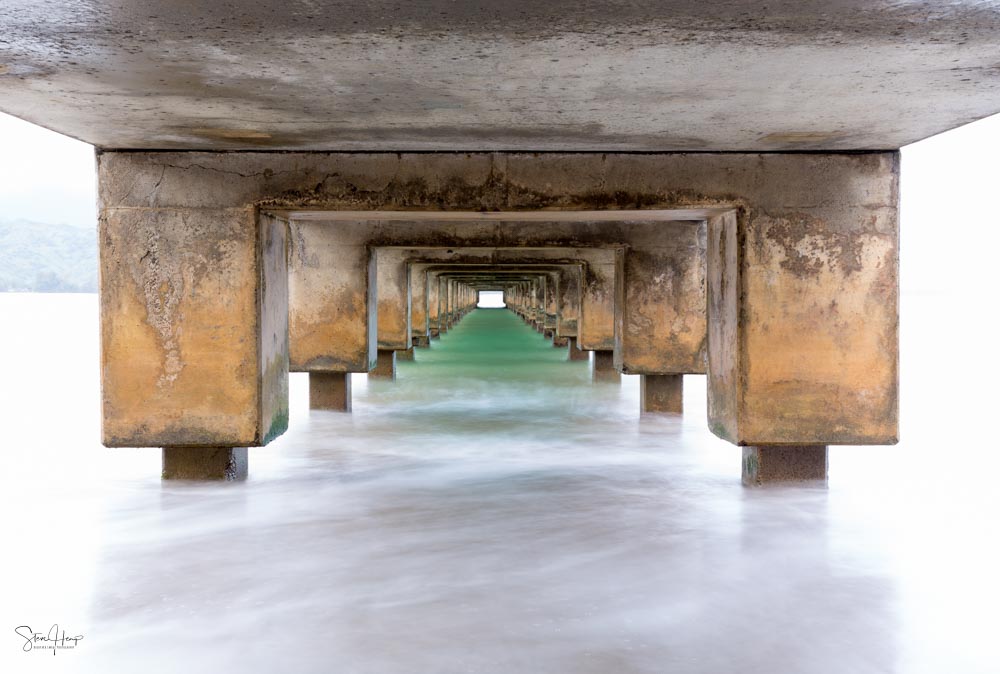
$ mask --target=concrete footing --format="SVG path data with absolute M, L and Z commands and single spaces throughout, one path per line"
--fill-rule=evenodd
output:
M 214 480 L 229 481 L 246 479 L 248 472 L 248 448 L 190 447 L 171 447 L 162 449 L 162 478 L 178 480 Z
M 369 371 L 369 376 L 375 378 L 391 380 L 395 379 L 396 370 L 395 366 L 396 362 L 396 352 L 392 350 L 383 350 L 379 349 L 377 355 L 377 361 L 375 369 Z
M 310 409 L 316 410 L 351 411 L 351 374 L 336 372 L 309 372 L 309 393 Z
M 421 348 L 426 348 L 430 346 L 430 337 L 427 335 L 412 336 L 412 340 L 414 347 Z
M 550 339 L 554 338 L 554 330 L 545 328 L 543 331 L 543 335 L 546 339 Z
M 414 361 L 414 347 L 405 350 L 401 350 L 395 351 L 397 361 Z
M 683 414 L 683 375 L 677 374 L 675 375 L 641 375 L 641 413 L 660 413 Z
M 576 337 L 568 337 L 569 349 L 569 361 L 589 361 L 589 352 L 578 348 L 578 342 Z
M 609 350 L 604 350 L 600 351 L 593 351 L 593 358 L 592 375 L 594 381 L 611 382 L 620 382 L 620 373 L 615 369 L 614 362 L 614 352 Z
M 782 482 L 826 482 L 828 474 L 828 448 L 824 445 L 805 445 L 801 446 L 743 446 L 742 481 L 745 486 L 758 486 L 769 483 Z
M 569 342 L 569 338 L 565 337 L 555 336 L 553 338 L 553 346 L 559 348 L 564 348 L 568 346 Z

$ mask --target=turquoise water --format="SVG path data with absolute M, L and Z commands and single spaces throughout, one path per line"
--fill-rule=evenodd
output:
M 921 398 L 922 388 L 903 389 L 913 411 L 898 448 L 834 448 L 829 488 L 743 489 L 739 482 L 739 450 L 713 438 L 706 428 L 703 377 L 686 377 L 685 417 L 639 417 L 637 377 L 623 377 L 621 384 L 591 383 L 588 363 L 575 362 L 506 310 L 477 310 L 410 362 L 401 362 L 395 383 L 354 376 L 354 413 L 309 412 L 305 376 L 292 376 L 290 431 L 269 447 L 250 450 L 250 480 L 239 485 L 160 483 L 157 450 L 100 448 L 96 298 L 90 296 L 0 296 L 0 314 L 20 329 L 0 332 L 6 379 L 0 394 L 6 429 L 0 461 L 0 528 L 5 551 L 0 600 L 0 672 L 132 672 L 559 673 L 694 673 L 996 672 L 994 608 L 1000 603 L 995 527 L 1000 500 L 992 484 L 999 462 L 977 445 L 982 439 L 939 424 L 941 395 Z M 76 650 L 56 654 L 22 653 L 13 626 L 56 624 L 85 638 Z M 937 343 L 912 343 L 907 353 L 936 352 Z

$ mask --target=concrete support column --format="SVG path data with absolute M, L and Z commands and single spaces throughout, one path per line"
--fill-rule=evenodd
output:
M 409 299 L 411 314 L 410 324 L 411 334 L 411 343 L 416 346 L 425 346 L 429 345 L 428 296 L 428 290 L 426 265 L 414 263 L 407 263 L 408 282 L 410 286 Z
M 428 348 L 430 345 L 430 335 L 417 335 L 412 338 L 414 346 L 418 348 Z
M 545 291 L 543 313 L 544 331 L 543 333 L 548 340 L 555 336 L 558 322 L 559 282 L 561 274 L 558 272 L 550 272 L 543 277 L 545 280 Z
M 675 374 L 673 375 L 641 375 L 641 412 L 646 413 L 662 413 L 683 414 L 683 375 Z
M 394 380 L 396 373 L 396 352 L 391 350 L 379 350 L 377 354 L 377 362 L 375 368 L 368 373 L 370 377 L 382 379 Z
M 569 348 L 569 361 L 589 361 L 589 351 L 578 348 L 578 339 L 575 337 L 568 338 Z
M 820 479 L 826 475 L 826 445 L 895 444 L 898 428 L 898 152 L 849 155 L 772 156 L 757 170 L 754 181 L 765 188 L 760 206 L 744 212 L 731 211 L 708 220 L 708 268 L 709 426 L 716 435 L 744 448 L 744 481 L 749 484 L 788 479 Z
M 248 455 L 247 448 L 188 447 L 171 447 L 162 449 L 162 478 L 184 480 L 215 480 L 230 481 L 246 479 L 248 474 Z
M 593 368 L 592 373 L 594 381 L 615 382 L 620 382 L 620 373 L 615 369 L 614 362 L 614 351 L 593 351 Z
M 397 350 L 394 352 L 397 360 L 410 361 L 414 361 L 414 348 L 410 347 L 409 349 L 401 350 Z
M 567 337 L 576 337 L 578 333 L 578 322 L 580 310 L 582 272 L 584 268 L 583 264 L 578 264 L 565 273 L 561 274 L 558 287 L 556 336 L 554 342 L 554 346 L 567 346 Z
M 437 277 L 438 293 L 437 291 L 438 298 L 436 307 L 437 313 L 437 323 L 439 334 L 443 334 L 447 332 L 449 328 L 447 311 L 448 291 L 448 279 L 439 275 Z
M 343 411 L 347 412 L 351 411 L 351 374 L 342 372 L 309 372 L 309 397 L 310 409 L 317 410 Z
M 553 339 L 553 346 L 559 348 L 564 348 L 568 346 L 570 338 L 566 337 L 554 336 Z
M 757 486 L 773 482 L 797 482 L 810 481 L 825 482 L 828 474 L 828 448 L 824 445 L 811 445 L 807 446 L 743 446 L 742 481 L 745 486 Z
M 246 447 L 264 445 L 288 428 L 288 287 L 286 223 L 260 214 L 251 206 L 207 207 L 202 201 L 189 208 L 185 200 L 202 198 L 205 189 L 194 179 L 167 197 L 156 190 L 165 169 L 160 163 L 126 153 L 107 153 L 98 157 L 101 212 L 99 221 L 103 444 L 110 447 L 163 447 L 163 478 L 234 479 L 246 474 Z M 228 203 L 224 189 L 213 203 Z

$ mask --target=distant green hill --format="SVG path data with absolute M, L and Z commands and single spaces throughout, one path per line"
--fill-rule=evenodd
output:
M 39 223 L 24 220 L 0 221 L 0 292 L 97 292 L 97 236 L 95 229 Z

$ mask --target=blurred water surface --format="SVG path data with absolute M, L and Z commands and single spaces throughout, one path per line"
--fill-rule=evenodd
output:
M 638 377 L 624 377 L 621 385 L 591 384 L 587 363 L 574 363 L 507 311 L 480 309 L 411 362 L 401 362 L 396 383 L 354 375 L 354 413 L 308 412 L 307 379 L 292 375 L 291 430 L 267 448 L 250 450 L 250 480 L 237 485 L 161 484 L 157 450 L 100 447 L 97 306 L 94 295 L 0 295 L 0 345 L 5 361 L 0 396 L 4 433 L 0 464 L 2 566 L 0 671 L 144 672 L 531 673 L 692 672 L 1000 672 L 995 640 L 1000 601 L 996 440 L 988 434 L 997 395 L 982 384 L 983 372 L 997 374 L 995 349 L 973 342 L 979 368 L 937 368 L 942 314 L 956 310 L 951 299 L 928 295 L 904 298 L 903 441 L 895 448 L 833 448 L 829 488 L 743 489 L 739 483 L 739 450 L 713 438 L 706 428 L 703 377 L 686 377 L 685 417 L 639 418 Z M 85 637 L 74 651 L 22 653 L 16 625 L 47 629 L 54 623 Z

